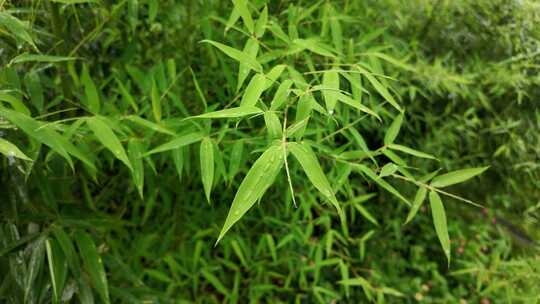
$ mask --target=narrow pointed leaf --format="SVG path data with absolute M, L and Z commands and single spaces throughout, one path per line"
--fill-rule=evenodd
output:
M 75 235 L 75 237 L 84 266 L 90 277 L 93 286 L 97 291 L 101 299 L 105 303 L 110 303 L 107 279 L 102 260 L 92 239 L 87 233 L 79 231 Z
M 448 233 L 447 222 L 444 206 L 441 200 L 439 195 L 434 191 L 430 191 L 429 197 L 433 219 L 434 226 L 441 245 L 449 263 L 450 263 L 450 241 Z
M 241 106 L 239 107 L 231 108 L 207 113 L 192 117 L 195 118 L 210 118 L 208 119 L 217 118 L 234 118 L 263 113 L 263 111 L 257 107 L 253 106 Z
M 323 77 L 322 84 L 325 88 L 323 91 L 323 95 L 326 103 L 326 107 L 329 113 L 332 114 L 337 103 L 340 86 L 339 75 L 337 71 L 332 70 L 324 72 Z
M 416 194 L 411 208 L 408 214 L 406 219 L 405 224 L 409 223 L 414 217 L 417 213 L 422 204 L 425 199 L 427 193 L 427 189 L 428 188 L 420 186 Z
M 202 133 L 198 132 L 193 132 L 181 136 L 176 138 L 169 142 L 155 148 L 145 154 L 146 155 L 148 155 L 165 151 L 173 150 L 178 148 L 192 144 L 201 140 L 204 136 Z
M 294 156 L 298 161 L 303 169 L 308 178 L 316 189 L 320 191 L 332 204 L 336 208 L 341 219 L 344 221 L 344 214 L 335 196 L 334 192 L 323 171 L 314 153 L 306 143 L 298 144 L 300 143 L 291 142 L 287 144 L 287 148 Z
M 86 120 L 87 125 L 92 131 L 96 137 L 101 143 L 105 147 L 112 152 L 115 157 L 121 161 L 132 171 L 132 166 L 130 161 L 119 139 L 112 130 L 103 119 L 99 116 L 94 116 Z
M 204 137 L 201 142 L 200 147 L 200 160 L 201 174 L 203 186 L 205 193 L 206 198 L 209 203 L 210 201 L 210 196 L 213 182 L 214 174 L 214 151 L 212 142 L 209 137 Z
M 275 145 L 268 148 L 257 160 L 249 171 L 239 187 L 236 194 L 226 219 L 216 243 L 220 241 L 228 230 L 255 204 L 256 201 L 261 198 L 266 191 L 273 183 L 275 179 L 282 167 L 284 162 L 282 150 L 281 146 Z
M 242 107 L 246 106 L 251 107 L 255 106 L 266 87 L 266 77 L 261 74 L 256 74 L 251 80 L 248 85 L 243 95 L 240 105 Z
M 204 40 L 201 42 L 209 43 L 218 48 L 228 56 L 241 63 L 244 63 L 250 68 L 257 72 L 262 73 L 262 68 L 261 64 L 244 52 L 233 48 L 215 41 L 208 40 Z
M 403 121 L 403 114 L 398 114 L 390 126 L 387 130 L 384 139 L 384 144 L 387 145 L 391 144 L 394 142 L 398 135 Z
M 81 79 L 84 88 L 86 99 L 87 104 L 89 111 L 95 114 L 98 114 L 100 110 L 100 99 L 98 91 L 94 82 L 89 74 L 88 66 L 84 65 L 83 68 Z
M 161 110 L 161 100 L 156 82 L 154 79 L 152 82 L 151 95 L 151 99 L 152 109 L 155 121 L 159 123 L 161 120 L 162 113 Z
M 289 79 L 287 79 L 280 84 L 271 102 L 270 109 L 273 110 L 277 110 L 286 102 L 287 98 L 289 95 L 289 90 L 293 83 L 293 81 Z
M 394 144 L 390 144 L 389 143 L 388 148 L 406 153 L 420 158 L 435 159 L 437 159 L 433 155 L 419 151 L 413 149 L 402 145 Z
M 471 178 L 481 174 L 489 168 L 488 166 L 485 167 L 471 168 L 459 170 L 444 174 L 436 177 L 432 180 L 431 185 L 434 187 L 440 188 L 445 187 L 463 182 Z
M 14 157 L 25 160 L 29 161 L 33 161 L 29 157 L 24 154 L 19 148 L 10 142 L 2 138 L 0 138 L 0 153 L 6 156 L 7 157 Z
M 357 169 L 361 172 L 367 176 L 373 181 L 395 196 L 397 197 L 407 205 L 410 206 L 410 202 L 399 193 L 394 187 L 389 184 L 383 179 L 376 175 L 371 169 L 366 166 L 362 164 L 355 164 L 353 167 Z

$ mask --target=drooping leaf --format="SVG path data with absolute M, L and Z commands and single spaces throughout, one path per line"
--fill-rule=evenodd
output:
M 83 65 L 83 69 L 81 79 L 84 88 L 86 99 L 87 104 L 89 111 L 95 114 L 98 114 L 100 110 L 100 99 L 98 91 L 95 84 L 90 75 L 87 65 Z
M 133 170 L 131 163 L 120 141 L 116 135 L 102 117 L 98 116 L 92 116 L 94 117 L 87 118 L 86 122 L 88 126 L 92 131 L 96 137 L 101 143 L 106 148 L 112 152 L 115 157 L 121 161 L 131 170 Z
M 275 112 L 269 111 L 268 111 L 264 113 L 264 118 L 266 127 L 270 136 L 270 138 L 281 138 L 282 136 L 282 128 L 281 123 L 278 117 Z
M 129 115 L 125 117 L 124 118 L 133 122 L 148 129 L 161 133 L 169 135 L 175 135 L 175 133 L 171 130 L 159 124 L 154 123 L 139 116 L 131 115 Z
M 422 186 L 420 186 L 416 194 L 411 208 L 408 214 L 406 219 L 405 224 L 409 223 L 414 217 L 417 213 L 422 204 L 425 199 L 427 192 L 427 188 Z
M 205 135 L 200 132 L 192 132 L 178 137 L 169 142 L 168 142 L 153 149 L 146 153 L 145 155 L 148 155 L 165 151 L 173 150 L 200 141 Z
M 387 164 L 383 166 L 380 172 L 379 177 L 382 178 L 389 176 L 396 172 L 398 170 L 398 166 L 396 164 L 392 163 L 387 163 Z
M 384 144 L 387 145 L 391 144 L 394 142 L 398 135 L 403 121 L 403 114 L 398 114 L 392 123 L 387 130 L 385 134 L 384 140 Z
M 243 95 L 240 105 L 242 107 L 252 107 L 256 105 L 259 99 L 266 87 L 266 79 L 264 75 L 260 74 L 256 74 L 251 80 L 248 85 Z
M 244 24 L 250 33 L 254 33 L 254 23 L 250 12 L 249 11 L 246 0 L 233 0 L 234 6 L 243 20 Z
M 445 187 L 463 182 L 471 178 L 481 174 L 489 168 L 489 166 L 484 167 L 471 168 L 459 170 L 444 174 L 436 177 L 432 180 L 431 184 L 433 187 L 440 188 Z
M 241 106 L 239 107 L 231 108 L 207 113 L 192 117 L 195 118 L 210 118 L 208 119 L 217 118 L 234 118 L 263 113 L 263 111 L 257 107 L 253 106 Z
M 108 286 L 106 274 L 103 263 L 95 244 L 91 237 L 86 233 L 78 230 L 75 234 L 75 238 L 84 266 L 90 277 L 92 284 L 98 293 L 101 299 L 105 303 L 110 303 Z
M 273 145 L 266 150 L 257 160 L 248 172 L 238 189 L 226 219 L 216 243 L 218 243 L 229 229 L 254 205 L 257 200 L 261 198 L 266 191 L 273 183 L 283 165 L 284 161 L 281 145 Z
M 338 92 L 336 94 L 337 100 L 357 109 L 365 113 L 373 116 L 379 120 L 381 120 L 379 116 L 379 115 L 369 108 L 365 106 L 358 101 L 356 101 L 350 97 L 342 93 Z
M 142 156 L 144 152 L 143 150 L 143 146 L 140 140 L 134 138 L 129 141 L 128 146 L 128 152 L 129 158 L 133 168 L 132 173 L 133 180 L 141 198 L 143 197 L 144 177 L 144 169 L 143 160 Z
M 286 101 L 289 94 L 289 90 L 292 85 L 292 80 L 288 79 L 287 79 L 280 84 L 271 102 L 270 110 L 274 111 L 279 109 Z
M 54 239 L 46 239 L 46 249 L 47 257 L 53 292 L 53 298 L 55 302 L 59 302 L 62 294 L 65 282 L 67 275 L 67 269 L 66 258 L 61 248 L 58 244 Z
M 214 41 L 208 40 L 204 40 L 201 42 L 209 43 L 218 48 L 228 56 L 239 62 L 244 64 L 255 71 L 255 72 L 262 73 L 262 67 L 260 63 L 255 59 L 251 58 L 249 55 L 244 52 Z
M 7 157 L 14 157 L 25 160 L 29 161 L 33 161 L 29 157 L 24 154 L 19 148 L 10 142 L 2 138 L 0 138 L 0 153 L 6 156 Z
M 210 202 L 210 196 L 213 183 L 214 173 L 214 151 L 212 142 L 209 137 L 204 137 L 201 142 L 200 147 L 200 161 L 201 175 L 203 186 L 205 193 L 207 201 Z
M 366 166 L 362 164 L 354 164 L 353 168 L 357 169 L 361 172 L 367 176 L 373 181 L 395 196 L 397 197 L 407 205 L 410 206 L 410 202 L 399 193 L 394 187 L 389 184 L 383 179 L 376 175 L 371 169 Z
M 420 158 L 435 159 L 437 159 L 433 155 L 419 151 L 413 149 L 402 145 L 394 144 L 388 144 L 388 148 L 406 153 Z
M 229 178 L 232 180 L 239 170 L 241 165 L 242 158 L 244 147 L 244 141 L 242 140 L 238 140 L 240 141 L 235 141 L 235 142 L 232 147 L 232 150 L 230 155 L 229 168 Z
M 323 76 L 322 85 L 324 86 L 323 95 L 326 103 L 326 107 L 329 113 L 332 114 L 338 99 L 339 89 L 340 91 L 340 84 L 338 71 L 333 70 L 323 72 Z
M 310 146 L 306 143 L 298 144 L 300 143 L 291 142 L 287 144 L 287 148 L 294 156 L 298 161 L 309 179 L 315 188 L 321 192 L 332 204 L 337 210 L 340 217 L 343 222 L 345 221 L 345 216 L 335 196 L 334 192 L 323 171 L 315 155 Z
M 58 62 L 75 60 L 79 59 L 75 57 L 55 56 L 50 55 L 36 54 L 22 53 L 14 58 L 10 61 L 10 65 L 13 64 L 28 62 Z
M 155 80 L 153 80 L 152 83 L 151 94 L 151 98 L 152 110 L 154 117 L 155 121 L 159 123 L 161 120 L 162 113 L 161 106 L 161 98 L 158 90 L 159 90 Z
M 445 211 L 444 207 L 439 195 L 434 191 L 430 191 L 429 196 L 430 203 L 432 214 L 434 226 L 438 237 L 445 254 L 449 264 L 450 262 L 450 241 L 448 233 L 447 223 Z

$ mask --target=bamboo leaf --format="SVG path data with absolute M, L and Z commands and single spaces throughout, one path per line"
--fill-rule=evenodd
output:
M 238 189 L 226 219 L 218 238 L 216 244 L 220 241 L 228 230 L 254 205 L 257 200 L 261 198 L 266 191 L 273 183 L 276 177 L 283 166 L 284 160 L 281 146 L 273 145 L 266 150 L 257 160 L 247 174 Z
M 159 123 L 161 120 L 162 113 L 161 108 L 161 100 L 156 82 L 155 80 L 152 80 L 151 97 L 151 99 L 152 109 L 155 121 Z
M 427 192 L 427 188 L 422 186 L 420 186 L 416 194 L 411 208 L 408 214 L 406 219 L 405 224 L 409 223 L 414 217 L 417 213 L 422 204 L 425 199 Z
M 146 153 L 145 156 L 148 155 L 166 151 L 177 149 L 181 147 L 186 146 L 199 141 L 205 136 L 199 132 L 193 132 L 178 137 L 169 142 L 159 146 Z
M 435 159 L 436 159 L 435 156 L 419 151 L 413 149 L 402 145 L 394 144 L 388 144 L 388 148 L 406 153 L 420 158 Z
M 287 148 L 294 156 L 298 161 L 309 179 L 315 188 L 321 192 L 332 204 L 337 210 L 342 221 L 345 222 L 345 216 L 335 196 L 334 192 L 329 183 L 315 155 L 306 142 L 301 144 L 293 142 L 287 143 Z
M 131 163 L 120 141 L 113 131 L 104 120 L 105 119 L 99 116 L 96 116 L 86 119 L 87 124 L 94 134 L 104 147 L 111 151 L 115 157 L 121 161 L 131 170 L 133 170 Z
M 367 107 L 361 104 L 360 101 L 356 101 L 350 97 L 342 93 L 338 92 L 335 95 L 339 101 L 344 103 L 361 111 L 367 114 L 371 115 L 375 117 L 380 121 L 381 120 L 378 114 L 373 111 Z
M 398 135 L 403 121 L 403 114 L 398 114 L 392 123 L 387 130 L 384 139 L 384 144 L 387 145 L 391 144 L 394 142 Z
M 12 64 L 28 62 L 53 62 L 51 63 L 59 62 L 76 60 L 79 59 L 74 57 L 56 56 L 48 55 L 23 53 L 17 56 L 11 60 L 9 64 L 11 65 Z
M 282 136 L 282 128 L 281 123 L 278 117 L 275 112 L 268 111 L 264 113 L 264 118 L 266 127 L 270 136 L 270 138 L 281 138 Z
M 251 80 L 248 85 L 243 95 L 240 105 L 242 107 L 246 106 L 251 107 L 255 106 L 266 87 L 266 79 L 264 75 L 260 74 L 256 74 Z
M 323 91 L 323 95 L 326 103 L 326 107 L 328 111 L 331 115 L 334 111 L 335 106 L 337 102 L 339 93 L 340 87 L 339 73 L 334 70 L 330 70 L 323 73 L 322 85 L 326 88 Z
M 205 193 L 207 201 L 210 202 L 210 196 L 213 182 L 214 174 L 214 151 L 212 142 L 209 137 L 204 137 L 201 142 L 200 147 L 200 160 L 201 174 L 203 186 Z
M 293 81 L 289 79 L 287 79 L 280 84 L 271 102 L 270 109 L 274 111 L 279 109 L 285 103 L 290 92 L 289 90 L 293 83 Z
M 250 33 L 254 33 L 254 23 L 251 15 L 247 6 L 246 0 L 233 0 L 234 6 L 243 20 L 244 24 Z
M 107 279 L 102 260 L 92 239 L 87 233 L 78 230 L 75 235 L 75 239 L 78 246 L 81 257 L 85 267 L 90 277 L 92 284 L 97 291 L 101 299 L 105 303 L 110 303 Z
M 263 111 L 257 107 L 253 106 L 242 106 L 238 107 L 232 108 L 211 112 L 192 117 L 193 118 L 210 118 L 208 119 L 217 118 L 234 118 L 263 113 Z
M 143 198 L 144 176 L 144 166 L 142 156 L 144 151 L 143 146 L 140 140 L 134 138 L 129 141 L 128 146 L 128 153 L 130 161 L 133 167 L 132 174 L 133 180 L 141 198 Z
M 354 164 L 353 168 L 357 169 L 361 172 L 367 176 L 373 181 L 392 194 L 398 198 L 402 201 L 407 205 L 410 206 L 410 202 L 399 193 L 396 189 L 381 178 L 376 175 L 371 169 L 366 166 L 362 164 Z
M 53 292 L 53 302 L 58 303 L 62 295 L 65 282 L 67 275 L 67 270 L 66 259 L 64 254 L 61 248 L 58 244 L 54 239 L 46 239 L 46 249 L 47 257 Z
M 4 155 L 9 158 L 10 157 L 14 157 L 25 160 L 29 161 L 33 161 L 29 157 L 24 154 L 19 148 L 10 142 L 2 138 L 0 138 L 0 153 Z
M 100 110 L 100 100 L 98 91 L 94 82 L 89 74 L 87 65 L 83 65 L 83 69 L 81 79 L 85 92 L 86 100 L 89 111 L 95 114 L 98 114 Z
M 255 59 L 251 58 L 249 55 L 242 51 L 233 48 L 215 41 L 208 40 L 204 40 L 201 42 L 209 43 L 219 49 L 223 52 L 228 56 L 241 63 L 243 63 L 250 68 L 259 73 L 262 73 L 263 69 L 259 62 Z
M 448 233 L 447 222 L 446 217 L 445 210 L 439 195 L 434 191 L 430 191 L 429 197 L 433 219 L 434 226 L 438 237 L 445 254 L 449 264 L 450 262 L 450 241 Z
M 469 179 L 481 174 L 489 168 L 489 166 L 484 167 L 471 168 L 459 170 L 444 174 L 436 177 L 432 180 L 431 184 L 433 187 L 440 188 L 445 187 L 463 182 Z

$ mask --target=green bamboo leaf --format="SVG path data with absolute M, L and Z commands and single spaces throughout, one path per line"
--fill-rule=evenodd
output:
M 284 163 L 283 152 L 281 146 L 273 145 L 266 150 L 257 160 L 249 171 L 239 187 L 236 194 L 224 224 L 217 240 L 216 244 L 220 241 L 227 231 L 254 205 L 256 201 L 262 197 L 266 191 L 273 183 L 276 177 L 280 171 Z
M 280 84 L 271 102 L 270 109 L 270 110 L 274 111 L 279 109 L 285 103 L 290 92 L 289 90 L 293 83 L 293 81 L 289 79 L 287 79 Z
M 244 54 L 245 53 L 255 60 L 256 60 L 257 54 L 259 50 L 259 44 L 256 38 L 251 38 L 247 40 L 243 50 Z M 237 87 L 236 91 L 238 92 L 242 86 L 250 71 L 251 70 L 249 66 L 245 63 L 240 62 L 242 63 L 239 64 L 238 75 Z
M 98 91 L 94 82 L 89 74 L 88 66 L 85 64 L 82 71 L 81 80 L 84 87 L 86 99 L 87 104 L 89 111 L 95 114 L 98 114 L 100 110 L 100 100 Z
M 326 103 L 326 107 L 328 111 L 328 113 L 333 114 L 335 106 L 337 102 L 340 88 L 339 72 L 332 70 L 323 72 L 322 86 L 324 86 L 323 95 Z
M 429 154 L 419 151 L 413 149 L 402 145 L 394 144 L 388 144 L 388 148 L 406 153 L 420 158 L 435 159 L 436 159 L 433 155 Z
M 240 168 L 241 164 L 244 147 L 244 141 L 242 140 L 237 140 L 233 145 L 230 158 L 229 165 L 229 178 L 232 180 L 238 172 Z
M 295 135 L 297 139 L 301 139 L 305 133 L 306 127 L 312 112 L 313 106 L 315 102 L 312 95 L 310 93 L 306 93 L 299 98 L 295 116 L 295 123 L 300 123 L 305 121 L 298 130 Z M 287 135 L 290 136 L 291 134 L 288 133 Z
M 201 269 L 201 274 L 204 278 L 207 281 L 219 292 L 226 296 L 230 295 L 227 289 L 215 275 L 205 269 Z
M 152 80 L 151 97 L 151 99 L 152 109 L 155 121 L 159 123 L 161 120 L 162 113 L 161 108 L 161 99 L 159 94 L 159 90 L 158 88 L 155 80 Z
M 90 277 L 92 284 L 97 291 L 101 299 L 105 303 L 110 303 L 107 279 L 105 270 L 100 256 L 93 240 L 87 233 L 78 230 L 75 234 L 75 238 L 84 266 Z
M 17 18 L 5 12 L 0 12 L 0 25 L 6 29 L 19 39 L 24 41 L 31 45 L 35 49 L 37 50 L 37 48 L 30 33 L 30 28 L 29 23 L 23 22 Z
M 128 153 L 130 161 L 133 167 L 132 173 L 133 181 L 138 191 L 141 198 L 143 198 L 144 176 L 144 168 L 142 155 L 144 154 L 143 146 L 140 140 L 134 138 L 129 141 L 128 146 Z
M 213 182 L 214 174 L 214 151 L 212 142 L 209 137 L 204 137 L 201 142 L 200 147 L 200 161 L 202 182 L 206 197 L 208 202 L 210 202 L 210 196 Z
M 430 191 L 429 196 L 434 225 L 436 232 L 442 247 L 449 263 L 450 263 L 450 241 L 448 233 L 447 223 L 445 211 L 444 206 L 441 200 L 439 195 L 434 191 Z
M 391 175 L 397 171 L 399 167 L 396 164 L 392 163 L 387 163 L 387 164 L 383 166 L 378 177 L 383 178 Z
M 282 136 L 282 128 L 281 123 L 278 117 L 275 112 L 269 111 L 268 111 L 264 113 L 264 118 L 266 127 L 268 131 L 270 138 L 281 138 Z
M 373 181 L 398 198 L 402 201 L 407 205 L 410 206 L 410 202 L 399 193 L 396 189 L 381 178 L 376 175 L 371 169 L 366 166 L 362 164 L 355 164 L 354 163 L 353 168 L 357 169 L 361 172 L 367 176 Z
M 389 103 L 400 112 L 403 112 L 403 110 L 385 86 L 375 78 L 372 74 L 365 70 L 357 66 L 357 67 L 371 84 L 376 91 Z
M 403 114 L 398 114 L 390 126 L 387 130 L 384 139 L 384 144 L 387 145 L 391 144 L 394 142 L 398 135 L 403 121 Z
M 65 4 L 78 4 L 91 3 L 95 3 L 98 1 L 96 0 L 50 0 L 53 2 Z
M 22 130 L 29 136 L 38 141 L 48 146 L 68 161 L 71 167 L 73 167 L 71 158 L 68 153 L 68 150 L 77 157 L 73 152 L 77 150 L 72 144 L 59 134 L 50 128 L 46 127 L 41 128 L 44 125 L 40 122 L 32 118 L 21 113 L 3 108 L 0 108 L 0 115 L 15 125 Z M 86 159 L 85 163 L 89 164 L 94 169 L 92 162 Z
M 6 156 L 7 157 L 14 157 L 25 160 L 29 161 L 33 161 L 29 157 L 24 154 L 19 148 L 10 142 L 2 138 L 0 138 L 0 153 Z
M 283 64 L 281 64 L 273 67 L 266 75 L 266 79 L 265 90 L 271 87 L 277 80 L 281 75 L 287 66 Z
M 262 73 L 263 70 L 261 64 L 257 60 L 252 58 L 244 52 L 233 48 L 215 41 L 208 40 L 204 40 L 201 42 L 209 43 L 219 49 L 223 52 L 228 56 L 241 63 L 245 64 L 250 68 L 259 73 Z
M 335 9 L 331 6 L 329 4 L 329 15 L 330 13 L 329 19 L 330 27 L 332 38 L 333 44 L 339 54 L 343 53 L 343 40 L 342 29 L 338 18 L 339 16 Z
M 252 107 L 256 105 L 259 99 L 266 87 L 266 77 L 261 74 L 256 74 L 250 81 L 243 95 L 240 105 L 242 107 L 247 106 Z
M 264 112 L 257 107 L 253 106 L 241 106 L 239 107 L 231 108 L 207 113 L 192 117 L 193 118 L 207 118 L 211 119 L 216 118 L 235 118 L 250 115 L 260 114 Z
M 24 283 L 24 302 L 27 303 L 31 302 L 30 298 L 31 292 L 38 290 L 38 286 L 35 286 L 34 283 L 40 272 L 44 261 L 45 253 L 45 238 L 42 236 L 32 243 L 32 252 L 27 267 L 26 279 Z
M 95 116 L 87 119 L 86 120 L 87 125 L 104 147 L 111 151 L 115 157 L 121 161 L 131 170 L 133 170 L 131 163 L 120 141 L 113 131 L 108 125 L 105 121 L 103 117 L 99 116 Z
M 361 104 L 360 101 L 356 101 L 350 97 L 342 93 L 338 92 L 335 95 L 339 101 L 344 103 L 361 111 L 365 113 L 373 116 L 379 120 L 380 121 L 381 120 L 378 114 L 373 111 L 367 107 Z
M 24 79 L 25 81 L 25 86 L 26 86 L 32 103 L 38 111 L 40 113 L 42 113 L 44 108 L 44 93 L 38 73 L 34 71 L 27 73 Z
M 310 146 L 306 143 L 301 144 L 293 142 L 289 142 L 287 145 L 287 149 L 291 152 L 298 161 L 309 179 L 315 188 L 323 194 L 332 204 L 337 210 L 338 214 L 343 222 L 345 222 L 345 216 L 335 196 L 334 192 L 329 183 L 315 155 Z
M 255 35 L 257 38 L 261 38 L 264 34 L 268 20 L 268 9 L 266 5 L 265 5 L 262 11 L 259 16 L 259 18 L 256 23 L 255 26 Z
M 21 99 L 5 92 L 0 91 L 0 101 L 3 101 L 9 103 L 14 110 L 28 116 L 32 115 L 30 111 L 22 101 Z
M 484 167 L 471 168 L 459 170 L 448 173 L 435 177 L 431 183 L 432 187 L 440 188 L 445 187 L 463 182 L 471 178 L 481 174 L 489 168 L 489 166 Z
M 293 43 L 298 46 L 304 49 L 306 49 L 316 54 L 327 57 L 331 57 L 334 58 L 335 56 L 329 49 L 328 47 L 317 40 L 313 38 L 307 39 L 298 39 L 293 39 Z
M 406 219 L 405 224 L 409 223 L 414 217 L 417 213 L 422 204 L 425 199 L 427 192 L 427 188 L 422 186 L 420 186 L 416 194 L 411 208 L 408 214 Z
M 61 248 L 58 244 L 54 239 L 46 239 L 46 250 L 49 269 L 50 279 L 52 284 L 53 294 L 53 303 L 59 303 L 63 290 L 67 275 L 67 268 L 66 259 L 64 254 Z
M 233 0 L 234 6 L 243 20 L 244 24 L 250 33 L 254 33 L 254 23 L 248 8 L 246 0 Z
M 10 61 L 9 65 L 16 64 L 16 63 L 33 62 L 53 62 L 51 63 L 59 62 L 76 60 L 79 58 L 74 57 L 56 56 L 48 55 L 23 53 L 17 56 Z
M 133 97 L 125 86 L 122 84 L 120 80 L 116 79 L 116 82 L 121 95 L 124 100 L 125 101 L 132 107 L 135 112 L 138 112 L 139 108 Z
M 205 136 L 199 132 L 193 132 L 178 137 L 169 142 L 159 146 L 146 153 L 144 156 L 165 151 L 173 150 L 199 141 Z
M 135 115 L 129 115 L 124 118 L 146 128 L 157 132 L 169 135 L 175 135 L 175 133 L 171 130 L 163 126 L 150 121 Z
M 54 227 L 52 231 L 56 240 L 60 246 L 65 257 L 70 270 L 74 277 L 80 277 L 81 271 L 80 267 L 80 263 L 74 247 L 73 243 L 68 235 L 62 228 L 58 227 Z

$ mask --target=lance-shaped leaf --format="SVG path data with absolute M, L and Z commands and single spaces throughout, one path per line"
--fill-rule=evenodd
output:
M 373 87 L 384 99 L 400 112 L 403 112 L 403 110 L 385 86 L 374 76 L 369 72 L 362 68 L 358 66 L 356 66 L 359 71 L 363 74 Z
M 242 19 L 244 23 L 244 24 L 251 34 L 252 33 L 254 32 L 254 23 L 250 13 L 247 5 L 246 0 L 233 0 L 235 10 L 237 10 Z
M 207 113 L 192 117 L 193 118 L 206 118 L 210 119 L 219 118 L 234 118 L 263 113 L 263 112 L 260 108 L 253 106 L 241 106 L 239 107 L 231 108 Z
M 61 248 L 58 244 L 54 239 L 46 239 L 46 250 L 50 276 L 53 289 L 53 303 L 58 303 L 61 297 L 66 279 L 67 275 L 67 267 L 66 258 Z
M 403 114 L 398 114 L 390 126 L 387 130 L 384 139 L 384 144 L 387 145 L 391 144 L 394 142 L 398 135 L 403 121 Z
M 173 150 L 199 141 L 205 136 L 200 132 L 193 132 L 181 136 L 176 138 L 169 142 L 159 146 L 146 153 L 145 155 L 148 155 L 165 151 Z
M 395 196 L 397 197 L 407 205 L 410 206 L 410 202 L 399 193 L 394 187 L 389 184 L 383 179 L 376 175 L 371 169 L 366 166 L 362 164 L 354 164 L 353 168 L 354 168 L 358 170 L 367 176 L 373 181 Z
M 207 40 L 203 40 L 202 42 L 210 43 L 211 44 L 219 49 L 223 52 L 228 56 L 241 63 L 243 63 L 250 68 L 257 72 L 262 73 L 262 67 L 260 63 L 256 59 L 252 58 L 244 52 L 233 48 L 215 41 Z
M 278 117 L 275 112 L 268 111 L 264 113 L 264 117 L 265 123 L 268 133 L 270 136 L 270 138 L 280 138 L 282 135 L 282 128 L 281 123 Z
M 345 222 L 345 216 L 335 196 L 334 192 L 329 183 L 315 155 L 310 146 L 306 143 L 298 144 L 300 143 L 291 142 L 287 144 L 287 148 L 294 156 L 298 161 L 309 179 L 315 188 L 321 192 L 334 206 L 337 210 L 342 221 Z
M 244 141 L 242 140 L 238 140 L 240 141 L 237 141 L 233 144 L 231 154 L 230 153 L 229 169 L 228 174 L 229 172 L 229 179 L 231 179 L 232 180 L 239 170 L 241 165 L 243 152 L 244 148 Z
M 296 45 L 304 49 L 306 49 L 312 52 L 322 56 L 331 57 L 335 57 L 335 55 L 330 51 L 328 47 L 317 40 L 313 38 L 309 38 L 311 39 L 294 39 L 293 42 Z
M 249 171 L 239 187 L 236 194 L 226 219 L 216 243 L 218 243 L 229 229 L 254 205 L 256 201 L 262 197 L 265 192 L 272 184 L 283 166 L 284 160 L 281 146 L 277 145 L 273 145 L 266 150 L 257 160 Z
M 448 173 L 435 177 L 431 183 L 432 186 L 437 188 L 446 187 L 455 184 L 463 182 L 469 179 L 482 173 L 490 167 L 488 166 L 484 167 L 464 169 L 455 171 Z
M 334 109 L 337 102 L 340 86 L 339 76 L 338 72 L 334 70 L 324 72 L 323 77 L 322 84 L 324 87 L 323 94 L 328 112 L 331 114 L 334 112 Z
M 389 143 L 388 148 L 406 153 L 407 154 L 421 158 L 434 159 L 436 159 L 433 155 L 419 151 L 413 149 L 402 145 L 394 144 L 390 144 Z
M 100 109 L 100 99 L 98 91 L 96 86 L 89 73 L 88 67 L 84 64 L 81 79 L 84 88 L 86 99 L 87 104 L 89 111 L 95 114 L 99 113 Z
M 377 114 L 369 108 L 360 103 L 360 101 L 357 101 L 346 95 L 338 91 L 335 95 L 339 101 L 344 103 L 361 111 L 367 114 L 371 115 L 375 117 L 379 120 L 381 120 L 378 114 Z
M 29 161 L 33 161 L 29 157 L 24 154 L 19 148 L 10 142 L 2 138 L 0 138 L 0 153 L 3 154 L 8 157 L 14 157 L 25 160 Z
M 107 279 L 102 260 L 92 239 L 87 233 L 79 231 L 74 235 L 78 246 L 80 254 L 86 270 L 88 273 L 94 287 L 97 291 L 103 303 L 110 303 Z
M 241 101 L 240 106 L 248 106 L 252 107 L 256 105 L 259 99 L 266 87 L 266 77 L 261 74 L 255 74 L 250 81 L 244 93 Z
M 129 120 L 139 125 L 154 131 L 169 135 L 175 135 L 175 133 L 171 130 L 165 127 L 155 123 L 147 120 L 138 116 L 132 115 L 130 115 L 125 117 L 125 119 Z
M 201 142 L 200 147 L 200 160 L 201 176 L 206 198 L 209 203 L 210 201 L 210 196 L 213 182 L 214 174 L 214 153 L 212 141 L 209 137 L 204 137 Z
M 422 204 L 425 199 L 427 192 L 427 188 L 422 186 L 420 186 L 416 194 L 414 199 L 413 204 L 408 214 L 406 219 L 405 224 L 409 223 L 414 217 L 418 211 Z
M 27 62 L 59 62 L 66 61 L 74 60 L 78 59 L 75 57 L 53 56 L 52 55 L 34 54 L 24 53 L 17 56 L 11 60 L 9 64 L 13 64 Z
M 105 121 L 99 116 L 95 116 L 85 120 L 88 126 L 92 131 L 96 137 L 103 145 L 105 147 L 112 152 L 115 157 L 121 161 L 132 171 L 132 166 L 130 161 L 119 139 Z
M 144 168 L 142 154 L 143 156 L 143 146 L 141 141 L 134 138 L 129 141 L 128 146 L 128 153 L 130 161 L 133 167 L 132 175 L 134 183 L 138 191 L 141 198 L 143 197 L 144 177 Z
M 155 80 L 152 80 L 151 97 L 151 99 L 152 109 L 155 121 L 159 123 L 161 120 L 162 113 L 161 110 L 161 100 L 158 87 Z
M 258 52 L 259 50 L 259 44 L 256 38 L 251 38 L 249 39 L 248 39 L 244 47 L 243 52 L 245 53 L 255 60 Z M 238 75 L 237 87 L 236 91 L 238 92 L 242 86 L 250 71 L 250 67 L 245 63 L 240 62 L 242 63 L 239 64 Z
M 434 191 L 430 191 L 429 196 L 434 226 L 438 237 L 445 254 L 448 260 L 448 263 L 450 263 L 450 241 L 448 233 L 447 223 L 445 211 L 444 207 L 439 195 Z
M 280 84 L 271 102 L 270 109 L 271 110 L 277 110 L 285 103 L 287 98 L 289 94 L 289 90 L 292 84 L 293 84 L 293 80 L 287 79 Z

